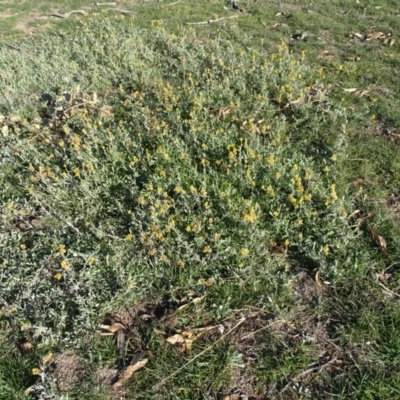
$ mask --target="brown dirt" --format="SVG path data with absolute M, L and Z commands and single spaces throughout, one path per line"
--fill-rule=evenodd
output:
M 77 357 L 74 353 L 70 352 L 65 352 L 57 355 L 54 359 L 52 366 L 55 368 L 53 373 L 56 379 L 58 389 L 62 391 L 68 391 L 73 387 L 78 384 L 84 379 L 87 374 L 87 366 L 85 362 Z
M 237 368 L 232 371 L 232 381 L 231 386 L 226 388 L 226 395 L 237 395 L 238 399 L 250 399 L 255 400 L 260 398 L 257 394 L 257 387 L 262 386 L 258 381 L 258 379 L 253 375 L 251 370 L 253 365 L 257 363 L 260 354 L 264 351 L 265 343 L 263 334 L 266 334 L 271 324 L 271 316 L 263 313 L 252 313 L 246 317 L 246 321 L 242 324 L 232 339 L 232 345 L 242 354 L 245 367 L 241 368 Z
M 3 19 L 11 17 L 15 15 L 16 14 L 12 13 L 9 9 L 1 12 L 0 13 L 0 19 Z
M 400 143 L 400 131 L 397 130 L 391 126 L 389 122 L 383 119 L 382 120 L 378 120 L 372 127 L 371 129 L 373 134 L 384 138 L 397 145 L 399 145 Z
M 21 31 L 26 34 L 30 34 L 35 32 L 37 30 L 36 29 L 28 25 L 31 23 L 39 19 L 41 15 L 34 13 L 36 14 L 30 14 L 26 17 L 22 18 L 16 23 L 15 28 L 16 29 Z
M 387 201 L 387 205 L 388 207 L 391 211 L 394 217 L 397 221 L 400 220 L 400 196 L 397 192 L 396 194 L 392 193 L 391 193 L 388 198 Z

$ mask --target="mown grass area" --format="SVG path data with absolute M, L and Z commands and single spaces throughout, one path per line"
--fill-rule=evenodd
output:
M 373 19 L 376 31 L 390 31 L 395 39 L 398 22 L 389 2 L 379 7 L 333 2 L 310 6 L 297 1 L 283 4 L 241 3 L 246 12 L 234 14 L 218 2 L 183 4 L 133 4 L 134 19 L 108 12 L 64 21 L 65 30 L 51 31 L 0 49 L 2 92 L 0 101 L 2 186 L 1 202 L 2 216 L 1 319 L 0 398 L 175 398 L 256 399 L 279 398 L 395 398 L 399 396 L 399 287 L 396 214 L 399 165 L 396 144 L 398 121 L 396 84 L 398 79 L 392 63 L 398 58 L 397 42 L 384 44 L 383 39 L 363 40 L 353 33 L 367 34 Z M 143 366 L 119 388 L 114 385 L 132 365 Z M 238 15 L 218 23 L 188 28 L 182 24 Z M 117 337 L 98 334 L 101 325 L 115 327 Z M 307 39 L 288 43 L 290 35 L 308 30 Z M 68 4 L 65 11 L 79 5 Z

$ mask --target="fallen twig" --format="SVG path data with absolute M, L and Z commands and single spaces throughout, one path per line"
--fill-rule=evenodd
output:
M 303 377 L 313 372 L 318 370 L 318 372 L 327 366 L 333 363 L 337 360 L 336 356 L 335 358 L 320 366 L 313 367 L 306 370 L 301 373 L 294 378 L 290 380 L 288 384 L 280 391 L 280 395 L 282 395 L 294 382 Z
M 235 15 L 234 16 L 226 17 L 222 17 L 214 20 L 202 21 L 200 22 L 186 23 L 186 25 L 205 25 L 218 22 L 225 19 L 236 18 L 239 16 Z
M 21 51 L 21 48 L 18 46 L 13 44 L 7 43 L 3 43 L 7 46 L 12 49 L 17 51 Z
M 176 370 L 171 374 L 155 386 L 155 388 L 157 388 L 162 385 L 171 378 L 177 374 L 188 366 L 192 363 L 198 358 L 204 354 L 212 348 L 218 343 L 224 339 L 238 327 L 246 320 L 246 318 L 242 318 L 238 323 L 225 334 L 223 335 L 211 345 L 201 352 L 194 357 L 181 367 Z
M 126 10 L 115 8 L 110 8 L 105 10 L 106 11 L 114 11 L 119 12 L 125 15 L 129 15 L 134 13 L 134 11 Z
M 77 14 L 86 15 L 86 12 L 82 10 L 73 10 L 73 11 L 63 14 L 57 13 L 53 13 L 49 15 L 55 17 L 60 18 L 67 18 L 71 15 L 73 14 Z
M 400 299 L 400 295 L 394 292 L 388 288 L 380 282 L 377 283 L 386 291 L 396 297 L 399 297 Z
M 287 321 L 283 320 L 277 320 L 279 321 L 275 321 L 255 331 L 249 333 L 241 337 L 240 340 L 242 340 L 248 337 L 253 336 L 257 333 L 258 333 L 278 323 L 285 322 Z

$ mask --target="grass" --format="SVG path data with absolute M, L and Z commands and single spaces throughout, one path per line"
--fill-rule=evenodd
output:
M 399 231 L 396 213 L 399 167 L 395 135 L 398 123 L 395 63 L 399 46 L 358 39 L 353 33 L 367 33 L 373 24 L 396 37 L 397 20 L 388 1 L 379 8 L 336 1 L 312 6 L 289 1 L 281 6 L 247 2 L 238 17 L 207 26 L 184 27 L 182 23 L 234 15 L 217 2 L 173 5 L 139 3 L 122 5 L 136 10 L 134 19 L 107 12 L 89 17 L 70 17 L 58 28 L 12 44 L 10 35 L 0 49 L 3 89 L 0 105 L 2 132 L 2 222 L 1 317 L 0 398 L 101 398 L 118 395 L 128 398 L 300 398 L 397 398 L 400 390 L 399 372 L 397 243 Z M 149 362 L 116 392 L 111 385 L 140 351 Z M 118 347 L 114 338 L 96 333 L 101 324 L 123 323 L 126 344 Z M 291 34 L 308 31 L 309 39 L 285 46 Z M 372 228 L 387 241 L 387 250 L 373 241 Z M 363 97 L 345 91 L 346 87 L 370 91 Z M 84 6 L 83 2 L 66 4 L 63 11 Z M 177 334 L 178 344 L 167 342 Z M 52 6 L 43 2 L 43 13 Z

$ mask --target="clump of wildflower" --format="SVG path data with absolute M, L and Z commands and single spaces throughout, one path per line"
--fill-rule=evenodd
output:
M 249 250 L 246 248 L 241 248 L 240 252 L 242 256 L 247 256 L 249 254 Z
M 253 206 L 251 206 L 248 212 L 243 212 L 242 214 L 242 218 L 243 220 L 251 223 L 255 223 L 256 222 L 258 218 L 255 212 L 255 210 Z
M 67 270 L 69 269 L 69 265 L 67 261 L 66 260 L 62 260 L 60 264 L 62 269 Z

